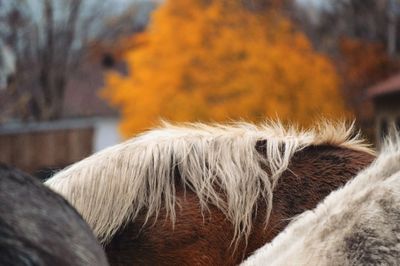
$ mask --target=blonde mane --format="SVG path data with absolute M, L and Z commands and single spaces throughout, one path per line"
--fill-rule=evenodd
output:
M 206 210 L 210 203 L 220 209 L 232 223 L 235 229 L 235 239 L 243 237 L 247 238 L 251 230 L 253 212 L 257 202 L 260 198 L 266 201 L 268 217 L 271 211 L 273 190 L 280 176 L 287 168 L 294 153 L 310 145 L 330 144 L 351 149 L 373 153 L 358 135 L 353 135 L 353 125 L 348 127 L 343 123 L 319 123 L 318 127 L 308 130 L 299 130 L 293 127 L 285 128 L 280 122 L 269 122 L 258 126 L 247 123 L 235 123 L 228 125 L 215 125 L 195 124 L 173 125 L 165 123 L 160 128 L 149 131 L 125 142 L 99 152 L 77 163 L 58 173 L 46 182 L 49 187 L 61 194 L 79 211 L 102 243 L 107 243 L 120 228 L 137 217 L 140 211 L 145 211 L 145 221 L 157 216 L 161 209 L 165 209 L 168 217 L 175 223 L 177 201 L 176 203 L 174 176 L 177 170 L 184 185 L 196 194 L 199 199 L 202 210 Z M 266 140 L 265 155 L 256 150 L 256 143 L 261 140 Z M 268 166 L 268 174 L 261 166 Z

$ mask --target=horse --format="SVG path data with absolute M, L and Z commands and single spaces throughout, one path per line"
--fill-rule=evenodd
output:
M 105 253 L 88 226 L 77 212 L 60 196 L 55 193 L 31 176 L 4 164 L 0 164 L 0 265 L 34 265 L 38 266 L 55 265 L 65 266 L 74 265 L 95 265 L 104 266 L 108 265 Z
M 122 143 L 99 152 L 57 173 L 44 183 L 62 195 L 80 212 L 104 247 L 111 265 L 236 265 L 258 248 L 274 238 L 288 224 L 288 219 L 314 207 L 333 190 L 342 185 L 373 161 L 374 153 L 351 126 L 340 123 L 322 121 L 312 128 L 306 130 L 291 126 L 284 126 L 280 121 L 271 121 L 257 125 L 243 122 L 210 125 L 201 123 L 175 124 L 164 123 L 157 128 L 150 130 Z
M 307 211 L 294 219 L 290 225 L 271 242 L 262 247 L 246 260 L 241 266 L 271 265 L 275 266 L 280 265 L 399 265 L 400 259 L 400 140 L 395 142 L 388 142 L 382 152 L 371 166 L 360 173 L 343 187 L 333 192 L 312 211 Z
M 0 90 L 7 88 L 16 72 L 16 60 L 14 55 L 10 48 L 2 43 L 0 39 Z

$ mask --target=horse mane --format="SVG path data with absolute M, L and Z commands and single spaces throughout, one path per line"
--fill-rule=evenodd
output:
M 275 185 L 280 176 L 288 167 L 290 160 L 294 153 L 310 145 L 330 144 L 341 147 L 372 153 L 371 149 L 364 143 L 359 134 L 354 134 L 353 124 L 347 127 L 345 123 L 321 122 L 314 129 L 300 130 L 293 126 L 285 127 L 279 122 L 270 122 L 259 125 L 240 122 L 226 125 L 218 124 L 209 125 L 196 123 L 174 125 L 164 122 L 160 127 L 141 134 L 127 141 L 99 152 L 61 171 L 45 183 L 66 198 L 77 209 L 92 228 L 95 234 L 102 243 L 107 243 L 120 228 L 137 217 L 140 212 L 145 214 L 145 224 L 152 217 L 157 217 L 161 209 L 165 210 L 168 217 L 175 223 L 176 211 L 175 206 L 179 204 L 175 197 L 175 179 L 179 178 L 184 187 L 194 192 L 199 199 L 202 210 L 207 210 L 210 203 L 220 209 L 233 224 L 235 230 L 234 240 L 244 236 L 246 240 L 251 231 L 252 213 L 259 199 L 265 200 L 267 204 L 267 223 L 272 206 L 272 193 Z M 256 148 L 257 142 L 265 139 L 265 154 L 261 154 Z M 269 171 L 263 170 L 263 166 L 267 166 Z
M 394 233 L 399 231 L 400 227 L 397 222 L 400 217 L 399 209 L 400 205 L 400 137 L 393 137 L 386 141 L 377 159 L 367 168 L 362 171 L 344 186 L 328 195 L 314 210 L 306 211 L 293 219 L 291 223 L 271 242 L 260 248 L 241 265 L 246 266 L 264 265 L 266 260 L 271 265 L 284 265 L 288 264 L 305 265 L 315 264 L 322 265 L 337 265 L 394 264 L 398 261 L 400 248 L 399 243 L 400 235 Z

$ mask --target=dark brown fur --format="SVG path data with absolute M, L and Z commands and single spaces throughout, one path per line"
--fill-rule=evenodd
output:
M 344 148 L 325 145 L 327 146 L 312 146 L 296 153 L 292 159 L 289 168 L 281 177 L 277 186 L 274 191 L 274 197 L 272 213 L 267 227 L 265 227 L 265 204 L 260 203 L 255 214 L 253 229 L 246 247 L 244 239 L 235 250 L 231 245 L 233 237 L 233 227 L 222 212 L 213 206 L 202 215 L 196 195 L 188 191 L 184 197 L 183 188 L 177 185 L 177 196 L 181 208 L 177 207 L 177 215 L 174 229 L 169 219 L 165 219 L 165 213 L 161 213 L 153 225 L 150 221 L 141 231 L 143 220 L 139 219 L 129 224 L 119 232 L 105 248 L 111 265 L 235 265 L 239 263 L 257 249 L 273 239 L 277 234 L 283 230 L 293 216 L 313 208 L 332 191 L 344 184 L 373 161 L 374 156 L 365 153 Z M 261 141 L 257 147 L 262 153 L 263 147 Z

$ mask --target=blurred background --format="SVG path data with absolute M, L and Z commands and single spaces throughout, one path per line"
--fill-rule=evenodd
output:
M 400 1 L 394 0 L 103 0 L 0 0 L 0 161 L 16 166 L 41 178 L 45 178 L 55 170 L 66 166 L 104 148 L 158 124 L 161 118 L 171 121 L 183 121 L 222 122 L 240 120 L 259 122 L 270 118 L 307 127 L 314 121 L 322 118 L 356 120 L 356 125 L 369 140 L 378 146 L 383 137 L 400 125 Z

